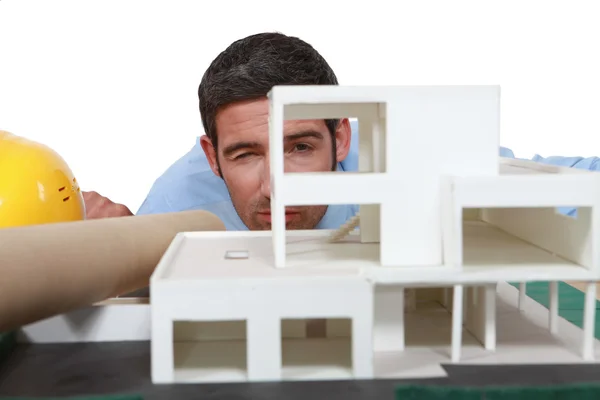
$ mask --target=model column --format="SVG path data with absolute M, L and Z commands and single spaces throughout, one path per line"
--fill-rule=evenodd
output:
M 285 206 L 285 199 L 281 197 L 284 192 L 283 182 L 284 176 L 283 133 L 284 111 L 284 106 L 273 99 L 271 92 L 270 103 L 269 130 L 270 177 L 271 209 L 271 223 L 274 258 L 274 263 L 276 268 L 285 268 L 286 241 Z

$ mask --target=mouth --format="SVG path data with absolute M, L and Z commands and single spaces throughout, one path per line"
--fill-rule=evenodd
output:
M 286 210 L 285 215 L 285 219 L 286 223 L 292 221 L 295 217 L 299 215 L 300 213 L 299 211 L 291 210 Z M 259 218 L 266 222 L 271 223 L 271 215 L 270 211 L 266 211 L 268 212 L 259 212 L 258 214 Z

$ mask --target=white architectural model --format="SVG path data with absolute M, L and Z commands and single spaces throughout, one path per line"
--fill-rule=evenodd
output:
M 176 237 L 151 279 L 151 329 L 152 379 L 154 383 L 320 379 L 354 379 L 432 375 L 425 366 L 446 362 L 495 363 L 508 362 L 575 362 L 595 359 L 595 333 L 596 281 L 600 280 L 600 174 L 499 157 L 500 94 L 498 86 L 392 87 L 274 87 L 270 94 L 270 150 L 272 231 L 182 233 Z M 283 120 L 358 117 L 360 166 L 358 173 L 283 173 Z M 337 231 L 286 231 L 284 211 L 287 205 L 360 204 L 360 213 Z M 558 281 L 587 281 L 583 329 L 579 329 L 558 318 Z M 548 313 L 523 302 L 525 282 L 550 281 L 550 304 Z M 582 346 L 576 358 L 551 340 L 560 338 Z M 568 217 L 555 210 L 561 206 L 578 207 L 577 218 Z M 522 282 L 520 295 L 513 298 L 508 282 Z M 115 321 L 112 341 L 120 327 Z M 551 338 L 539 332 L 540 323 Z M 29 327 L 29 335 L 35 335 L 37 327 Z M 496 343 L 501 333 L 507 343 Z M 120 336 L 137 337 L 135 331 Z M 405 299 L 413 303 L 405 308 Z
M 301 372 L 281 367 L 286 357 L 310 357 L 309 349 L 286 349 L 281 338 L 305 337 L 307 320 L 326 319 L 324 337 L 351 336 L 352 378 L 375 378 L 375 353 L 405 350 L 404 290 L 408 288 L 444 288 L 438 292 L 452 312 L 451 361 L 461 360 L 463 322 L 488 351 L 496 348 L 496 295 L 498 282 L 579 280 L 592 282 L 600 279 L 600 213 L 600 174 L 499 159 L 499 88 L 491 86 L 459 87 L 275 87 L 270 94 L 270 150 L 272 233 L 239 232 L 187 234 L 179 237 L 154 274 L 151 284 L 152 318 L 152 376 L 153 382 L 296 379 Z M 359 173 L 284 173 L 283 120 L 358 117 L 360 166 Z M 246 374 L 213 376 L 224 356 L 208 360 L 190 348 L 173 352 L 175 321 L 239 321 L 217 324 L 213 334 L 226 335 L 247 345 L 244 363 Z M 333 242 L 313 231 L 286 233 L 284 207 L 321 204 L 360 204 L 359 233 Z M 592 359 L 594 350 L 595 284 L 589 284 L 586 296 L 583 359 Z M 214 364 L 207 376 L 192 368 L 176 374 L 175 359 L 181 357 Z M 550 331 L 556 333 L 558 316 L 558 294 L 553 283 L 550 311 Z M 577 220 L 557 213 L 554 207 L 579 206 Z M 312 378 L 335 379 L 341 376 L 334 370 L 322 368 Z M 474 209 L 478 220 L 465 222 L 464 211 Z M 234 345 L 221 342 L 224 352 L 232 351 Z M 313 349 L 324 357 L 327 349 Z

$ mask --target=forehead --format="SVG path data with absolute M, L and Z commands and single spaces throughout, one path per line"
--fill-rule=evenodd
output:
M 245 101 L 232 104 L 225 107 L 218 112 L 216 116 L 216 124 L 218 139 L 220 146 L 230 144 L 241 141 L 249 141 L 261 143 L 264 145 L 268 145 L 269 127 L 269 104 L 267 98 L 258 100 Z M 309 130 L 327 132 L 327 128 L 324 121 L 320 119 L 318 120 L 310 120 L 288 121 L 284 121 L 284 134 L 292 133 L 302 130 Z

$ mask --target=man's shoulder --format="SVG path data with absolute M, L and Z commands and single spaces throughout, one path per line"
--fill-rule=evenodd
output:
M 590 171 L 600 171 L 600 157 L 594 156 L 564 156 L 558 155 L 544 156 L 537 154 L 530 158 L 521 158 L 514 155 L 513 151 L 507 148 L 501 148 L 500 156 L 511 158 L 516 158 L 524 160 L 528 160 L 549 165 L 587 170 Z
M 137 214 L 144 214 L 195 209 L 207 204 L 217 203 L 229 200 L 229 195 L 223 180 L 213 173 L 202 149 L 199 144 L 195 144 L 187 153 L 172 164 L 153 184 L 145 200 Z
M 600 171 L 600 158 L 595 156 L 586 157 L 580 156 L 552 156 L 544 157 L 540 155 L 536 154 L 531 160 L 541 163 L 564 167 L 580 169 L 592 171 Z
M 359 205 L 350 204 L 348 205 L 329 205 L 325 214 L 318 224 L 314 229 L 337 229 L 358 213 L 359 209 Z

